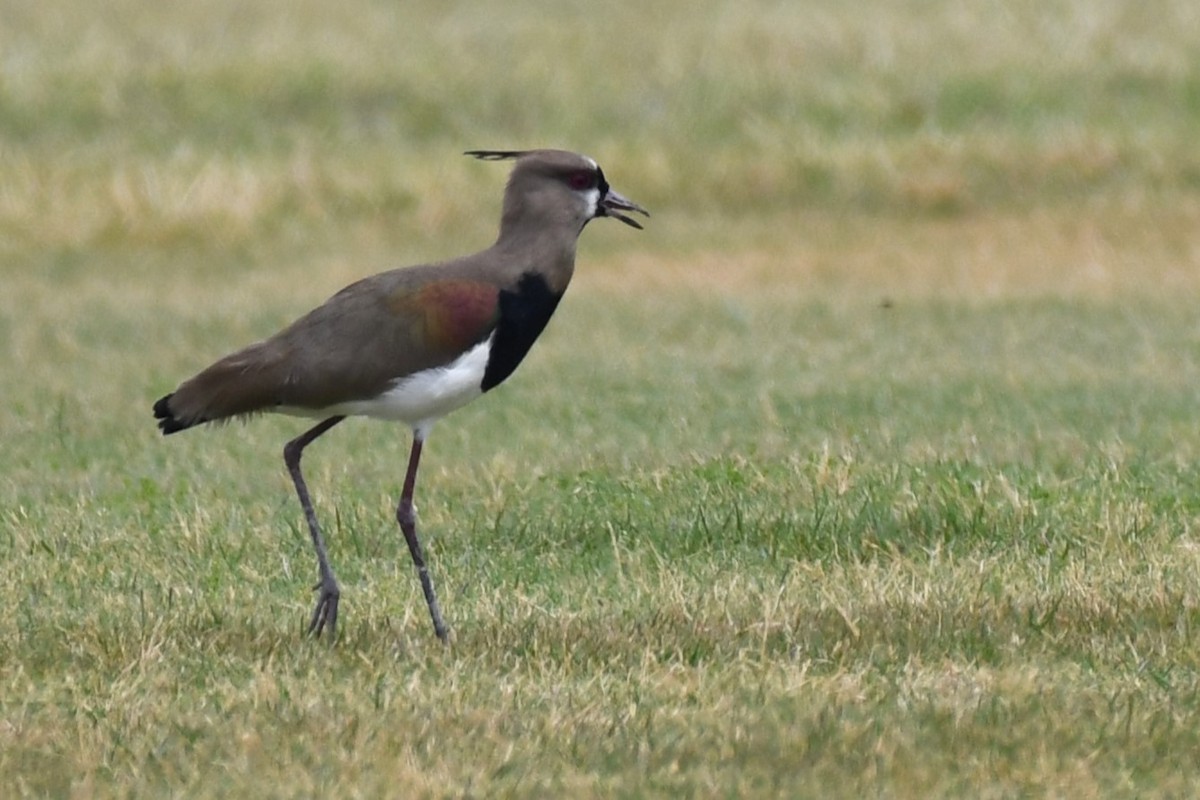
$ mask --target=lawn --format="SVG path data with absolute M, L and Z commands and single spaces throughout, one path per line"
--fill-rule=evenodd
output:
M 0 3 L 0 564 L 0 786 L 6 796 L 469 797 L 1182 797 L 1200 793 L 1200 436 L 1195 413 L 1200 393 L 1200 14 L 1194 3 L 988 2 L 508 4 L 258 2 Z M 431 567 L 455 641 L 436 640 L 394 513 L 409 443 L 403 427 L 352 420 L 306 451 L 305 467 L 343 589 L 339 639 L 332 647 L 303 637 L 317 568 L 281 452 L 304 422 L 276 417 L 160 438 L 149 410 L 154 400 L 218 356 L 276 330 L 356 278 L 394 266 L 452 257 L 491 243 L 507 167 L 464 159 L 463 149 L 562 146 L 595 156 L 616 188 L 652 210 L 644 232 L 598 220 L 582 235 L 575 282 L 546 332 L 510 382 L 436 426 L 426 448 L 417 499 Z

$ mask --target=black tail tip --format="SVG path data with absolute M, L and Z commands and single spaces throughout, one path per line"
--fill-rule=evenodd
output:
M 169 394 L 156 401 L 153 407 L 154 416 L 158 421 L 158 425 L 163 435 L 167 435 L 189 428 L 192 424 L 185 423 L 175 417 L 169 406 L 173 394 Z

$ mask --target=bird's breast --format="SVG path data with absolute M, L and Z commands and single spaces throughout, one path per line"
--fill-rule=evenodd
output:
M 481 386 L 482 391 L 486 392 L 503 382 L 516 369 L 545 327 L 557 307 L 562 295 L 551 290 L 544 277 L 538 273 L 528 272 L 523 274 L 513 289 L 502 290 L 498 298 L 499 319 L 491 340 L 491 346 Z

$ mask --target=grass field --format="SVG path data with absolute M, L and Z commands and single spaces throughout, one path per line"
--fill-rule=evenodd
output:
M 1097 2 L 511 3 L 501 12 L 466 4 L 362 2 L 0 3 L 0 603 L 0 791 L 5 796 L 1187 797 L 1200 793 L 1200 437 L 1195 414 L 1200 387 L 1200 9 L 1193 1 Z M 393 510 L 409 442 L 405 429 L 364 420 L 345 425 L 310 450 L 305 465 L 344 591 L 341 638 L 333 649 L 302 637 L 317 571 L 280 453 L 301 423 L 279 417 L 161 439 L 150 403 L 213 358 L 274 330 L 364 273 L 481 249 L 494 234 L 505 167 L 463 159 L 463 149 L 563 145 L 595 156 L 615 186 L 653 211 L 645 233 L 598 221 L 582 237 L 576 281 L 547 332 L 510 383 L 433 430 L 418 491 L 423 531 L 455 644 L 435 640 Z

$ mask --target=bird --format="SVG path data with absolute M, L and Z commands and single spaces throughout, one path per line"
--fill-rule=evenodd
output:
M 336 638 L 340 589 L 300 466 L 304 448 L 350 416 L 407 423 L 413 436 L 395 515 L 410 551 L 437 638 L 448 643 L 451 635 L 442 613 L 418 535 L 413 498 L 423 447 L 435 421 L 498 387 L 514 372 L 552 317 L 573 275 L 578 237 L 592 219 L 605 217 L 642 229 L 631 213 L 650 217 L 648 210 L 612 189 L 594 158 L 556 148 L 525 150 L 469 150 L 464 154 L 484 161 L 513 161 L 504 193 L 498 237 L 492 245 L 476 253 L 448 261 L 393 269 L 354 282 L 279 332 L 216 361 L 153 403 L 153 412 L 163 436 L 206 424 L 273 413 L 319 420 L 283 447 L 284 461 L 303 512 L 317 560 L 316 602 L 307 627 L 308 636 Z

